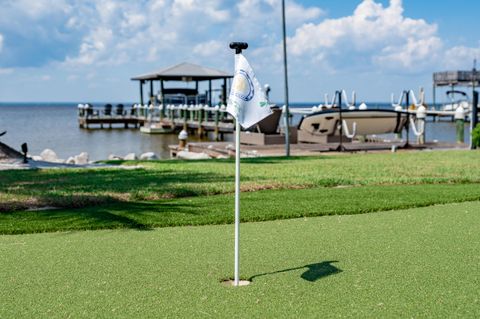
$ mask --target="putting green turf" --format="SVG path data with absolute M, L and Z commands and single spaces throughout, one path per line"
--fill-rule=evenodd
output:
M 146 231 L 132 230 L 113 230 L 0 236 L 0 318 L 130 317 L 243 317 L 247 318 L 310 317 L 451 317 L 474 318 L 480 316 L 480 201 L 369 214 L 296 219 L 241 224 L 241 275 L 253 280 L 251 286 L 236 288 L 224 286 L 218 282 L 233 273 L 233 225 L 164 228 Z

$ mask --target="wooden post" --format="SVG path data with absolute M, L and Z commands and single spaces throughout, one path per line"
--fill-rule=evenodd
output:
M 208 102 L 208 106 L 210 106 L 211 108 L 212 104 L 212 80 L 209 80 L 209 87 Z
M 224 83 L 222 89 L 222 95 L 223 99 L 222 100 L 222 104 L 225 105 L 227 104 L 227 80 L 228 79 L 224 78 Z
M 141 80 L 139 81 L 140 89 L 140 103 L 142 106 L 144 102 L 143 95 L 143 82 L 145 81 Z
M 161 112 L 163 116 L 164 115 L 165 109 L 165 104 L 166 106 L 164 99 L 164 81 L 162 80 L 160 81 L 161 87 L 160 91 L 161 90 L 160 94 L 161 96 L 161 100 L 160 104 L 163 104 L 164 106 L 162 110 L 160 110 L 160 114 Z
M 187 127 L 188 111 L 189 113 L 188 109 L 188 105 L 184 105 L 183 108 L 184 108 L 183 121 L 183 130 L 186 131 L 187 131 Z
M 150 80 L 150 103 L 154 104 L 153 103 L 153 98 L 154 94 L 153 89 L 153 80 Z
M 198 126 L 197 133 L 198 131 L 198 136 L 202 137 L 203 135 L 203 129 L 202 125 L 203 119 L 203 108 L 199 108 L 198 113 Z
M 219 139 L 219 105 L 215 106 L 215 125 L 214 132 L 215 140 L 218 141 Z

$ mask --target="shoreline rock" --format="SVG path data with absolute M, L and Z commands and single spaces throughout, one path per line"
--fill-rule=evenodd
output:
M 138 160 L 138 158 L 135 153 L 127 153 L 129 154 L 125 155 L 124 160 Z
M 200 153 L 184 151 L 181 151 L 177 153 L 177 158 L 180 159 L 194 160 L 205 159 L 211 159 L 212 157 L 205 153 Z
M 154 160 L 158 159 L 158 156 L 153 152 L 147 152 L 140 155 L 140 160 Z
M 43 161 L 52 162 L 58 162 L 58 157 L 56 153 L 52 150 L 47 148 L 42 151 L 39 156 Z
M 124 159 L 120 156 L 118 156 L 114 154 L 110 154 L 107 159 L 110 160 L 122 160 Z
M 86 152 L 82 152 L 78 155 L 74 156 L 74 158 L 75 164 L 80 165 L 84 165 L 89 164 L 89 154 Z

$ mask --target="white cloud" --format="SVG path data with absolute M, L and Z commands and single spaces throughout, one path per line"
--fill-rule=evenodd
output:
M 221 53 L 225 53 L 226 50 L 228 53 L 228 48 L 225 42 L 222 41 L 212 40 L 206 42 L 200 43 L 194 46 L 193 51 L 196 54 L 205 57 L 211 57 L 218 56 L 220 52 Z
M 294 2 L 287 2 L 285 10 L 286 19 L 286 23 L 290 25 L 295 25 L 300 24 L 304 22 L 316 19 L 323 15 L 324 15 L 324 11 L 318 7 L 314 7 L 306 8 L 299 4 Z M 274 1 L 274 4 L 277 8 L 279 5 L 279 1 Z
M 419 63 L 423 65 L 427 62 L 432 61 L 431 57 L 442 47 L 442 43 L 437 34 L 437 26 L 426 22 L 422 19 L 413 19 L 404 17 L 402 4 L 401 0 L 391 0 L 389 6 L 385 7 L 381 4 L 371 0 L 365 0 L 359 4 L 352 15 L 336 19 L 327 19 L 317 24 L 307 23 L 297 29 L 294 36 L 290 38 L 288 43 L 291 53 L 295 56 L 309 56 L 317 58 L 331 60 L 326 62 L 333 63 L 333 59 L 340 59 L 342 64 L 346 58 L 361 60 L 362 65 L 367 59 L 369 64 L 394 69 L 406 68 L 411 69 L 416 69 Z
M 215 32 L 211 32 L 213 27 L 219 24 L 228 25 L 230 18 L 230 11 L 221 0 L 153 0 L 146 3 L 131 1 L 104 0 L 100 2 L 95 2 L 95 12 L 83 8 L 77 16 L 70 18 L 68 25 L 74 27 L 78 27 L 80 20 L 85 30 L 78 52 L 67 57 L 65 63 L 69 66 L 94 65 L 116 65 L 127 62 L 152 61 L 178 56 L 178 52 L 192 52 L 192 47 L 205 42 L 218 40 L 212 38 L 220 36 Z
M 72 7 L 67 1 L 63 0 L 57 0 L 53 1 L 49 0 L 37 0 L 33 1 L 27 0 L 18 0 L 9 2 L 6 6 L 11 6 L 15 11 L 20 12 L 34 19 L 40 19 L 55 13 L 68 14 L 72 11 Z
M 245 53 L 254 67 L 261 81 L 269 81 L 274 88 L 276 79 L 282 79 L 281 7 L 280 0 L 82 0 L 37 0 L 4 1 L 0 15 L 0 74 L 20 73 L 25 68 L 37 69 L 36 80 L 44 74 L 51 74 L 53 80 L 62 78 L 69 81 L 102 83 L 109 77 L 127 78 L 135 74 L 184 61 L 188 61 L 226 70 L 233 70 L 233 54 L 227 44 L 232 41 L 247 41 L 250 47 Z M 405 16 L 401 0 L 382 1 L 376 0 L 358 1 L 358 5 L 352 13 L 338 18 L 329 17 L 319 1 L 310 6 L 301 0 L 286 0 L 289 73 L 292 80 L 292 91 L 314 86 L 326 86 L 325 81 L 333 82 L 325 74 L 336 74 L 336 79 L 343 77 L 342 83 L 351 78 L 367 79 L 372 74 L 383 80 L 381 73 L 409 76 L 419 73 L 428 74 L 434 70 L 470 67 L 473 59 L 480 56 L 480 47 L 448 46 L 442 41 L 436 24 L 426 20 Z M 447 39 L 452 43 L 460 43 L 455 39 Z
M 14 71 L 14 69 L 12 68 L 0 68 L 0 75 L 8 75 L 13 73 Z
M 422 69 L 426 66 L 430 66 L 432 62 L 437 61 L 439 57 L 439 53 L 442 49 L 442 43 L 440 39 L 436 37 L 429 37 L 424 39 L 418 39 L 408 38 L 403 45 L 393 45 L 385 47 L 380 54 L 373 57 L 374 62 L 380 66 L 387 69 L 396 69 L 400 68 L 417 69 Z
M 264 38 L 266 33 L 271 37 L 279 34 L 281 30 L 281 4 L 280 0 L 240 0 L 236 5 L 237 16 L 235 16 L 233 33 L 238 36 L 255 39 L 261 35 Z M 308 21 L 315 20 L 324 14 L 324 11 L 318 7 L 306 7 L 294 1 L 286 1 L 286 20 L 287 28 L 294 28 Z
M 223 22 L 227 21 L 230 17 L 229 11 L 225 9 L 219 9 L 220 2 L 215 0 L 174 0 L 172 6 L 171 11 L 174 18 L 180 18 L 190 14 L 203 14 L 203 18 L 209 20 L 216 22 Z
M 66 62 L 70 64 L 89 65 L 100 61 L 98 60 L 106 59 L 107 61 L 111 61 L 111 57 L 108 51 L 113 39 L 113 34 L 111 29 L 102 27 L 92 31 L 89 35 L 85 37 L 80 47 L 80 50 L 78 56 L 74 58 L 67 57 Z
M 479 60 L 480 56 L 480 47 L 474 48 L 462 46 L 456 46 L 446 50 L 444 60 L 444 66 L 448 68 L 453 69 L 468 68 L 473 67 L 473 63 L 474 59 Z

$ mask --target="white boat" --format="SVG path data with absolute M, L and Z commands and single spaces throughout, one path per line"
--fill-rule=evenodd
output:
M 447 96 L 450 100 L 450 103 L 444 104 L 442 108 L 443 111 L 454 111 L 459 107 L 461 106 L 464 110 L 466 112 L 470 112 L 471 108 L 471 104 L 468 99 L 468 95 L 465 92 L 456 90 L 451 90 L 446 92 Z M 462 97 L 458 98 L 455 97 L 459 95 Z
M 393 133 L 400 133 L 406 125 L 409 116 L 407 112 L 387 109 L 344 110 L 332 109 L 313 113 L 302 118 L 298 127 L 298 138 L 300 142 L 336 142 L 339 138 L 341 134 L 347 138 L 351 139 L 356 136 L 373 135 Z

